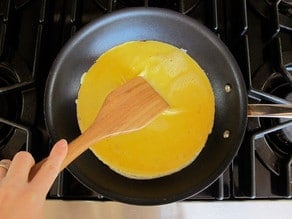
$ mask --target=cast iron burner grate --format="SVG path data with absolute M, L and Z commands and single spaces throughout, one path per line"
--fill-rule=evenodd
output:
M 249 47 L 245 47 L 249 55 L 247 58 L 249 64 L 247 69 L 250 73 L 247 82 L 249 89 L 250 102 L 263 103 L 272 103 L 291 104 L 290 96 L 292 91 L 291 65 L 292 61 L 291 50 L 292 52 L 291 35 L 291 17 L 284 19 L 280 6 L 290 8 L 289 4 L 284 5 L 283 1 L 248 1 L 251 6 L 251 11 L 258 11 L 254 14 L 251 13 L 248 18 L 249 26 Z M 291 198 L 292 194 L 292 179 L 291 158 L 292 160 L 291 139 L 291 133 L 292 121 L 287 119 L 265 119 L 251 118 L 248 123 L 248 128 L 244 144 L 248 145 L 240 149 L 238 157 L 235 158 L 234 162 L 238 162 L 233 175 L 239 178 L 234 180 L 234 195 L 238 198 L 278 198 L 280 197 Z M 250 158 L 244 161 L 241 156 L 248 155 Z M 246 182 L 240 181 L 245 178 Z M 257 39 L 257 35 L 262 37 Z
M 255 10 L 262 16 L 267 19 L 268 19 L 275 14 L 278 14 L 278 18 L 274 18 L 274 22 L 278 23 L 281 27 L 290 30 L 292 30 L 292 19 L 291 21 L 292 15 L 292 2 L 289 0 L 249 0 L 249 2 L 252 6 L 254 10 Z
M 18 106 L 21 105 L 21 98 L 15 94 L 10 94 L 11 93 L 4 95 L 5 94 L 0 95 L 0 118 L 5 118 L 9 120 L 15 121 L 19 115 L 19 111 Z M 0 88 L 8 86 L 16 81 L 16 79 L 10 71 L 4 64 L 0 65 Z M 3 145 L 11 136 L 13 132 L 13 128 L 3 123 L 1 124 L 0 122 L 0 145 Z M 4 90 L 5 89 L 2 89 L 2 94 Z
M 265 166 L 275 175 L 283 178 L 282 182 L 276 182 L 282 185 L 282 190 L 277 192 L 283 193 L 286 197 L 291 197 L 292 193 L 291 186 L 291 175 L 292 143 L 292 134 L 291 130 L 292 126 L 292 120 L 287 119 L 265 118 L 255 119 L 254 123 L 248 127 L 251 129 L 255 129 L 254 133 L 251 138 L 251 144 L 256 153 L 263 164 Z M 292 90 L 291 82 L 289 77 L 287 77 L 287 71 L 290 75 L 289 60 L 292 60 L 291 51 L 282 53 L 283 61 L 283 68 L 277 68 L 281 69 L 285 68 L 285 72 L 279 72 L 274 70 L 270 65 L 266 63 L 258 69 L 253 78 L 253 86 L 260 89 L 256 92 L 252 90 L 250 94 L 251 97 L 258 97 L 262 95 L 259 100 L 262 103 L 272 103 L 291 104 Z M 253 196 L 256 196 L 256 190 L 254 184 L 253 192 Z M 251 166 L 255 166 L 253 162 Z
M 39 142 L 40 137 L 41 127 L 37 127 L 37 87 L 41 85 L 35 83 L 36 79 L 35 77 L 39 62 L 39 44 L 41 31 L 37 31 L 37 38 L 32 37 L 32 32 L 27 27 L 32 25 L 31 20 L 30 24 L 22 25 L 22 17 L 17 15 L 17 11 L 26 6 L 29 1 L 20 1 L 3 0 L 0 5 L 0 105 L 0 159 L 7 158 L 12 158 L 14 154 L 21 150 L 25 150 L 30 151 L 34 156 L 36 149 L 38 154 L 42 155 L 47 150 L 41 147 L 37 148 L 30 147 L 35 142 Z M 21 41 L 23 37 L 27 37 L 25 41 Z M 30 43 L 36 39 L 35 45 Z
M 28 108 L 24 106 L 28 103 L 28 96 L 18 90 L 24 85 L 20 83 L 21 78 L 16 70 L 9 66 L 9 64 L 2 62 L 0 65 L 0 130 L 0 158 L 9 158 L 11 159 L 14 154 L 20 150 L 23 145 L 30 145 L 30 136 L 29 131 L 20 121 L 22 120 L 24 121 L 29 118 L 27 113 L 23 113 L 23 109 Z
M 139 7 L 143 6 L 148 7 L 155 7 L 166 8 L 181 12 L 181 13 L 186 14 L 196 7 L 201 0 L 176 0 L 172 1 L 166 0 L 121 0 L 117 1 L 107 0 L 95 0 L 98 5 L 104 10 L 107 11 L 111 11 L 122 8 L 129 7 Z

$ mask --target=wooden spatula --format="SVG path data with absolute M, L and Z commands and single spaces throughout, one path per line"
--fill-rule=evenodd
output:
M 75 159 L 96 142 L 108 137 L 141 129 L 151 122 L 154 118 L 160 114 L 169 107 L 168 103 L 141 77 L 136 77 L 110 93 L 105 100 L 101 109 L 92 125 L 81 135 L 70 143 L 69 144 L 67 155 L 61 167 L 61 171 L 66 167 Z M 33 167 L 30 173 L 30 179 L 34 176 L 46 159 L 44 159 Z

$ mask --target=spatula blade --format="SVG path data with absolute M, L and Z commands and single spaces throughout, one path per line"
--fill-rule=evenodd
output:
M 156 118 L 160 114 L 165 110 L 169 108 L 168 104 L 160 95 L 146 80 L 141 77 L 136 77 L 129 81 L 120 87 L 112 91 L 107 97 L 95 122 L 98 123 L 102 121 L 107 123 L 107 128 L 105 129 L 111 130 L 112 133 L 118 134 L 132 131 L 140 129 L 144 127 Z

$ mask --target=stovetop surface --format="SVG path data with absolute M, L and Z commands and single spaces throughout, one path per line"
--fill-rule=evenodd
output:
M 15 153 L 20 150 L 26 150 L 32 153 L 36 160 L 40 160 L 48 154 L 52 144 L 45 126 L 43 111 L 43 99 L 45 84 L 51 65 L 62 47 L 74 33 L 92 20 L 100 18 L 105 14 L 127 7 L 157 7 L 166 8 L 177 11 L 201 22 L 217 35 L 228 47 L 240 66 L 247 88 L 250 103 L 274 103 L 291 104 L 292 98 L 291 82 L 292 62 L 292 2 L 285 0 L 280 1 L 268 0 L 242 0 L 238 1 L 224 0 L 178 0 L 174 1 L 162 0 L 83 0 L 59 0 L 54 1 L 40 0 L 1 0 L 0 5 L 0 158 L 12 158 Z M 187 200 L 225 200 L 258 199 L 291 199 L 292 195 L 292 121 L 287 119 L 269 119 L 249 118 L 245 137 L 238 153 L 226 171 L 212 184 L 200 193 Z M 47 198 L 56 199 L 106 200 L 104 197 L 86 188 L 66 170 L 60 174 L 49 193 Z

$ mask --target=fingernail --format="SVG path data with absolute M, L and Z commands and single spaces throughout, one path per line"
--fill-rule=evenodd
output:
M 67 147 L 68 144 L 66 139 L 62 139 L 57 142 L 60 146 L 65 147 Z

